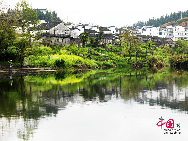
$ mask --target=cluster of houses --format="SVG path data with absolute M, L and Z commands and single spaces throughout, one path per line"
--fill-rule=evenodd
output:
M 41 37 L 43 41 L 44 44 L 49 45 L 61 45 L 63 46 L 69 44 L 75 43 L 79 43 L 79 35 L 84 32 L 87 32 L 90 37 L 96 37 L 97 34 L 101 31 L 103 32 L 103 36 L 101 40 L 102 44 L 112 43 L 112 44 L 120 40 L 120 36 L 123 30 L 127 30 L 128 29 L 132 31 L 140 40 L 144 42 L 148 42 L 150 40 L 154 42 L 157 46 L 159 46 L 166 43 L 173 43 L 177 41 L 178 41 L 178 39 L 188 40 L 188 20 L 184 25 L 178 26 L 170 25 L 163 27 L 146 26 L 140 27 L 126 27 L 118 28 L 114 26 L 104 27 L 96 25 L 78 23 L 80 24 L 75 24 L 68 22 L 69 23 L 62 22 L 58 22 L 48 23 L 43 20 L 40 20 L 40 24 L 36 28 L 42 32 Z M 46 11 L 46 9 L 42 9 L 42 13 Z
M 101 31 L 103 32 L 103 36 L 101 40 L 104 44 L 109 43 L 113 43 L 114 41 L 119 39 L 120 31 L 121 30 L 115 27 L 116 26 L 104 27 L 95 25 L 87 24 L 80 24 L 82 23 L 77 24 L 61 22 L 62 23 L 46 23 L 45 21 L 41 21 L 41 25 L 37 28 L 40 29 L 42 33 L 42 38 L 44 42 L 44 44 L 54 44 L 65 45 L 70 44 L 74 42 L 78 43 L 79 41 L 79 35 L 84 32 L 86 32 L 88 33 L 90 37 L 96 37 L 100 30 Z
M 62 22 L 58 22 L 48 23 L 41 19 L 39 24 L 36 28 L 37 32 L 39 29 L 41 32 L 41 38 L 43 39 L 43 43 L 47 45 L 65 45 L 75 43 L 79 43 L 79 35 L 84 32 L 88 33 L 90 37 L 96 37 L 97 34 L 101 31 L 103 32 L 103 36 L 101 40 L 102 44 L 112 43 L 112 45 L 116 41 L 120 41 L 120 36 L 123 30 L 130 30 L 143 42 L 147 42 L 150 40 L 154 42 L 157 46 L 159 46 L 166 43 L 174 43 L 180 39 L 187 40 L 188 40 L 188 20 L 184 22 L 180 25 L 169 25 L 161 27 L 148 26 L 138 27 L 126 27 L 118 28 L 114 26 L 104 27 L 98 25 L 86 24 L 78 23 L 80 24 L 75 24 L 68 22 L 69 23 Z M 46 10 L 47 9 L 38 9 L 45 14 Z M 19 29 L 18 27 L 17 32 L 19 33 L 21 32 L 21 28 Z M 35 33 L 35 31 L 32 32 Z
M 121 35 L 122 31 L 128 29 L 128 28 L 118 28 L 114 26 L 106 27 L 99 26 L 95 25 L 85 24 L 78 23 L 80 24 L 64 23 L 65 22 L 57 23 L 45 23 L 44 20 L 41 24 L 42 30 L 41 30 L 43 34 L 42 39 L 43 39 L 45 44 L 54 44 L 65 45 L 70 44 L 74 42 L 79 42 L 79 35 L 84 32 L 88 33 L 90 37 L 94 37 L 100 32 L 98 31 L 103 31 L 104 34 L 101 41 L 105 44 L 108 43 L 114 43 L 114 41 L 119 41 L 120 33 Z M 159 45 L 171 42 L 176 42 L 180 38 L 184 40 L 188 40 L 188 26 L 182 27 L 184 26 L 174 26 L 158 27 L 148 26 L 144 26 L 140 28 L 129 28 L 135 35 L 144 42 L 148 42 L 148 40 L 152 40 L 155 44 L 159 46 Z
M 170 39 L 175 42 L 179 39 L 181 38 L 183 40 L 188 40 L 188 22 L 186 26 L 174 26 L 170 25 L 165 27 L 158 27 L 148 26 L 144 26 L 140 28 L 136 28 L 135 30 L 137 35 L 142 35 L 156 37 Z

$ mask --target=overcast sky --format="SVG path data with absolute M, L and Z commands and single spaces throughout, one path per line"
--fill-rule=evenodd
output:
M 130 25 L 137 22 L 138 21 L 145 21 L 153 17 L 159 17 L 163 15 L 170 14 L 171 12 L 175 12 L 188 10 L 188 0 L 154 0 L 156 1 L 150 0 L 27 0 L 32 7 L 35 8 L 46 8 L 53 11 L 56 11 L 59 17 L 64 21 L 70 21 L 76 23 L 80 22 L 85 23 L 91 23 L 105 26 L 114 25 L 119 27 L 122 26 Z M 6 1 L 9 5 L 14 5 L 15 3 L 21 1 L 19 0 L 3 0 Z

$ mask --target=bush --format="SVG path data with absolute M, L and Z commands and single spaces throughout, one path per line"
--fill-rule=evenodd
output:
M 169 60 L 171 67 L 174 67 L 178 69 L 188 69 L 188 55 L 174 55 L 176 56 L 172 56 Z
M 26 51 L 27 57 L 29 55 L 42 56 L 54 54 L 55 53 L 54 49 L 53 51 L 51 47 L 42 46 L 40 47 L 33 46 L 35 47 L 28 48 Z
M 155 56 L 151 56 L 147 58 L 147 64 L 148 64 L 150 68 L 160 68 L 164 67 L 164 60 Z
M 15 61 L 19 60 L 18 59 L 20 54 L 20 52 L 19 48 L 18 48 L 14 46 L 10 46 L 12 47 L 8 47 L 5 53 L 7 56 L 7 60 L 8 58 Z
M 61 59 L 59 60 L 55 60 L 55 66 L 59 68 L 62 67 L 60 68 L 65 68 L 65 61 Z
M 114 62 L 111 60 L 107 60 L 109 61 L 97 62 L 97 63 L 99 67 L 106 68 L 110 68 L 114 67 Z

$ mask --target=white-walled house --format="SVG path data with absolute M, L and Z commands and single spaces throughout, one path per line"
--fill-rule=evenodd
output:
M 69 35 L 73 38 L 78 38 L 80 34 L 84 32 L 84 29 L 80 29 L 76 28 L 76 29 L 71 30 L 71 35 Z
M 167 28 L 160 28 L 159 31 L 159 36 L 158 37 L 162 38 L 166 38 L 168 35 L 169 37 Z
M 116 27 L 115 26 L 111 26 L 107 28 L 111 31 L 111 34 L 116 34 Z
M 78 25 L 74 27 L 76 28 L 83 31 L 84 33 L 84 27 L 82 25 Z
M 103 31 L 104 34 L 112 34 L 110 29 L 109 29 L 106 27 L 99 27 L 99 31 Z
M 169 25 L 171 26 L 161 27 L 156 27 L 148 26 L 144 26 L 140 29 L 138 29 L 139 32 L 140 33 L 136 35 L 141 35 L 152 36 L 156 36 L 162 38 L 168 38 L 173 40 L 174 41 L 178 41 L 179 38 L 186 40 L 188 40 L 188 27 L 179 26 L 175 26 Z
M 88 29 L 88 30 L 92 28 L 92 26 L 88 24 L 84 24 L 86 25 L 83 25 L 84 29 Z
M 173 35 L 174 33 L 173 40 L 174 41 L 178 41 L 179 38 L 186 40 L 188 40 L 188 36 L 187 27 L 177 26 L 175 26 L 174 28 L 174 32 Z
M 185 35 L 184 39 L 187 40 L 188 40 L 188 27 L 185 27 Z
M 93 30 L 97 32 L 99 32 L 99 27 L 97 26 L 93 26 L 92 25 L 91 30 Z
M 146 35 L 153 36 L 159 36 L 159 27 L 147 26 L 143 26 L 145 27 L 141 27 L 143 28 L 139 31 L 141 31 L 141 35 L 145 35 L 148 36 Z
M 66 35 L 64 36 L 72 34 L 71 33 L 71 31 L 63 22 L 54 27 L 49 30 L 50 35 L 51 34 L 58 35 Z
M 188 40 L 188 34 L 187 27 L 177 26 L 168 26 L 164 28 L 160 28 L 159 37 L 165 38 L 169 38 L 173 40 L 174 41 L 178 41 L 179 38 L 186 40 Z

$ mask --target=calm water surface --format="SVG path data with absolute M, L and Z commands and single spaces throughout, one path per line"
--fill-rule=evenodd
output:
M 174 141 L 179 140 L 183 141 L 188 139 L 188 73 L 184 71 L 176 71 L 162 70 L 156 73 L 144 71 L 127 71 L 108 70 L 104 71 L 91 71 L 81 74 L 76 74 L 70 75 L 62 72 L 51 74 L 29 75 L 17 76 L 13 74 L 6 75 L 1 75 L 0 84 L 0 141 L 15 141 L 20 140 L 43 141 L 124 141 L 128 140 L 132 141 L 145 140 L 159 141 L 164 140 Z M 174 120 L 174 131 L 178 130 L 176 134 L 165 133 L 166 124 L 161 127 L 156 125 L 162 115 L 163 122 L 167 122 L 169 118 Z

